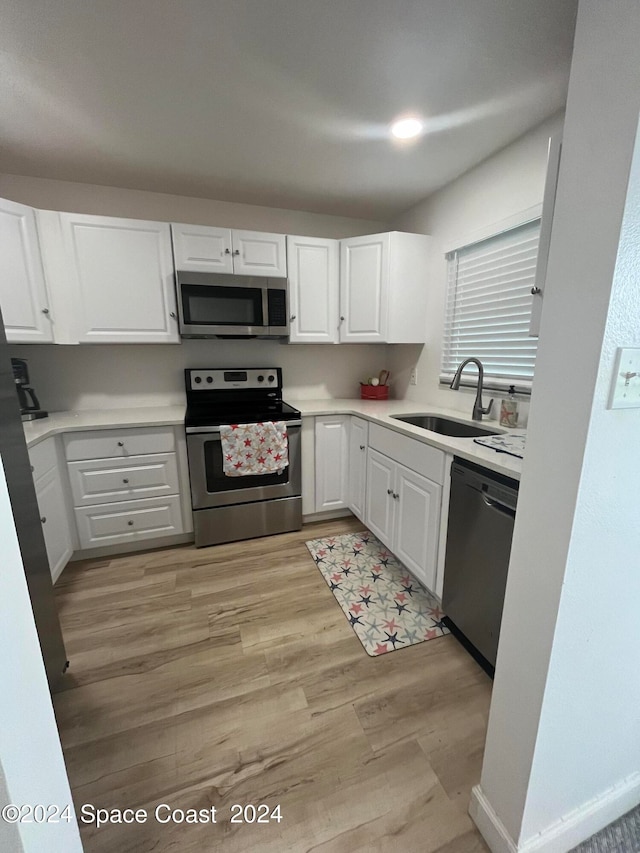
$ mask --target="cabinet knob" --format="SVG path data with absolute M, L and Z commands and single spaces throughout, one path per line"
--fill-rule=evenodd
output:
M 340 322 L 344 322 L 345 320 L 345 316 L 340 316 Z
M 124 477 L 123 482 L 124 484 L 128 484 L 129 483 L 129 479 L 125 478 Z
M 290 321 L 291 323 L 296 319 L 296 315 L 291 315 L 290 317 Z
M 133 526 L 134 522 L 131 520 L 130 520 L 127 522 L 128 526 Z
M 399 498 L 399 494 L 397 493 L 393 493 L 393 495 L 394 499 L 398 500 Z
M 365 445 L 361 445 L 359 446 L 361 451 L 364 451 L 365 449 Z
M 50 312 L 48 308 L 44 308 L 43 307 L 42 312 L 44 315 L 48 315 Z
M 227 255 L 231 254 L 231 250 L 229 248 L 225 248 L 224 254 Z
M 33 465 L 31 465 L 30 468 L 31 472 L 33 473 L 35 469 Z
M 541 288 L 537 286 L 535 286 L 531 288 L 531 294 L 533 295 L 537 295 L 541 293 Z
M 40 518 L 41 523 L 44 524 L 45 524 L 47 520 L 48 519 L 44 516 Z
M 170 317 L 173 319 L 177 319 L 177 316 L 175 312 L 170 312 Z
M 233 255 L 237 256 L 240 255 L 240 251 L 241 250 L 237 249 L 233 251 Z
M 120 441 L 118 441 L 117 444 L 120 447 L 124 447 L 124 442 Z
M 389 495 L 393 495 L 393 490 L 391 489 L 387 489 L 387 494 Z

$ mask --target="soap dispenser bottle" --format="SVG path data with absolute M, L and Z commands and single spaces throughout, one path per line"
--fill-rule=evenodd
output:
M 515 396 L 515 388 L 512 384 L 508 390 L 508 394 L 507 398 L 501 400 L 500 417 L 499 422 L 501 426 L 509 428 L 516 428 L 518 424 L 518 403 Z

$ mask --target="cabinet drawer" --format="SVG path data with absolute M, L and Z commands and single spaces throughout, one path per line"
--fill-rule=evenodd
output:
M 91 431 L 73 433 L 65 436 L 66 460 L 71 461 L 117 457 L 129 457 L 144 454 L 152 454 L 172 452 L 175 448 L 173 428 L 167 427 L 158 428 L 140 428 Z
M 32 475 L 35 482 L 57 466 L 57 459 L 55 438 L 51 437 L 35 445 L 28 449 L 28 453 L 32 469 Z
M 167 453 L 98 460 L 87 460 L 69 463 L 68 468 L 74 503 L 75 507 L 141 498 L 147 498 L 179 494 L 178 474 L 175 453 Z
M 419 473 L 438 484 L 442 484 L 444 480 L 444 463 L 445 455 L 443 451 L 412 438 L 401 435 L 393 430 L 371 423 L 369 430 L 369 447 L 373 448 L 394 460 Z
M 156 498 L 121 502 L 95 506 L 76 508 L 77 527 L 81 549 L 114 544 L 132 542 L 183 533 L 183 528 L 180 499 L 177 495 L 166 498 Z

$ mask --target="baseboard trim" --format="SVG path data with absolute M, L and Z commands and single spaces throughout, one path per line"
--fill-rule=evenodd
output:
M 469 813 L 493 853 L 565 853 L 573 848 L 636 806 L 640 798 L 640 774 L 638 771 L 549 826 L 542 832 L 516 845 L 486 798 L 480 786 L 475 786 L 472 791 Z
M 468 811 L 471 818 L 477 827 L 492 853 L 518 853 L 518 848 L 485 796 L 480 785 L 476 785 L 472 789 L 470 802 Z
M 349 509 L 340 509 L 325 512 L 306 514 L 308 515 L 303 515 L 303 524 L 325 521 L 341 518 L 345 518 L 353 515 Z
M 111 545 L 82 550 L 74 551 L 69 562 L 80 561 L 97 558 L 122 556 L 127 554 L 153 550 L 191 543 L 195 540 L 193 532 L 187 532 L 170 536 L 144 540 L 133 543 Z

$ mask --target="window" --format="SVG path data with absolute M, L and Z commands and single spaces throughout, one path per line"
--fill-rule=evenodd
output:
M 500 390 L 514 384 L 518 390 L 530 390 L 534 373 L 537 339 L 529 336 L 532 300 L 531 289 L 534 285 L 540 226 L 540 219 L 535 220 L 447 254 L 448 288 L 440 382 L 450 383 L 460 362 L 469 357 L 478 357 L 484 365 L 486 387 Z

